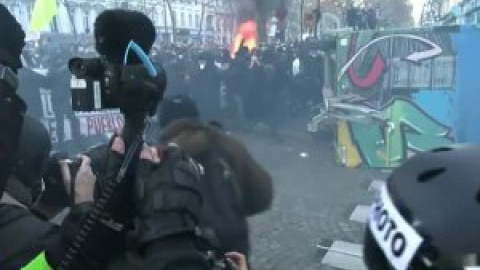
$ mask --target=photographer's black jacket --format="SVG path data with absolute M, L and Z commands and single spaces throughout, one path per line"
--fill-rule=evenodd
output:
M 17 270 L 29 263 L 35 257 L 47 247 L 51 240 L 59 237 L 58 228 L 49 223 L 42 220 L 36 217 L 26 209 L 16 205 L 6 204 L 0 203 L 0 269 L 5 270 Z
M 85 203 L 74 206 L 69 214 L 65 219 L 62 226 L 57 226 L 36 216 L 26 208 L 19 203 L 9 203 L 2 199 L 0 206 L 0 269 L 5 270 L 17 270 L 28 265 L 32 261 L 41 253 L 45 252 L 49 266 L 54 269 L 58 266 L 71 242 L 72 236 L 76 235 L 80 222 L 83 218 L 91 209 L 91 203 Z M 122 238 L 117 235 L 102 231 L 102 236 L 93 234 L 91 244 L 81 255 L 76 257 L 71 269 L 79 270 L 82 269 L 105 269 L 107 264 L 111 262 L 112 256 L 118 252 L 117 238 Z

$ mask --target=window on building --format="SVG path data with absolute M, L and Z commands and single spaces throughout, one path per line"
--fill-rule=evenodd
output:
M 158 10 L 158 16 L 159 24 L 160 26 L 164 25 L 164 16 L 163 9 L 159 9 L 161 10 Z
M 180 20 L 181 22 L 181 26 L 184 27 L 186 26 L 185 16 L 184 12 L 181 12 L 181 16 Z
M 52 20 L 51 24 L 52 30 L 52 32 L 57 32 L 58 34 L 59 30 L 59 21 L 57 16 L 55 16 Z
M 195 27 L 198 28 L 200 27 L 200 16 L 201 15 L 197 14 L 195 16 Z
M 465 21 L 466 19 L 466 24 L 471 24 L 475 23 L 475 15 L 476 14 L 472 13 L 468 15 L 467 14 Z
M 209 30 L 213 30 L 214 25 L 213 24 L 213 17 L 212 15 L 208 15 L 206 18 L 206 29 Z
M 220 31 L 221 29 L 221 20 L 219 17 L 216 21 L 216 31 Z
M 191 14 L 189 14 L 189 26 L 190 28 L 194 27 L 193 19 L 193 15 Z
M 85 32 L 86 34 L 90 33 L 90 29 L 91 31 L 89 24 L 89 18 L 88 11 L 85 11 L 83 14 L 83 21 Z

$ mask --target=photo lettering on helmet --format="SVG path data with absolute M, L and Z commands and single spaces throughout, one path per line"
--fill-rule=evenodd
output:
M 397 270 L 407 270 L 409 265 L 423 241 L 422 237 L 408 224 L 395 207 L 388 193 L 386 185 L 384 186 L 379 198 L 373 203 L 369 223 L 369 228 L 379 246 L 392 266 Z

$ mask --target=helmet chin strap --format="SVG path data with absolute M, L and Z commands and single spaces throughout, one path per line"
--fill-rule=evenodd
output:
M 17 75 L 10 67 L 5 66 L 0 63 L 0 83 L 4 84 L 8 87 L 14 92 L 18 87 L 19 83 Z

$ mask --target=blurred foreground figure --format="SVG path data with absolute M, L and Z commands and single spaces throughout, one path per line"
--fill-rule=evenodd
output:
M 220 123 L 216 122 L 204 122 L 199 120 L 200 116 L 194 102 L 184 96 L 174 96 L 164 100 L 159 115 L 160 122 L 162 126 L 159 140 L 165 144 L 174 143 L 178 145 L 198 162 L 202 168 L 203 173 L 201 177 L 202 189 L 205 195 L 202 211 L 202 221 L 207 231 L 211 231 L 211 235 L 222 252 L 236 251 L 246 255 L 250 254 L 247 217 L 261 213 L 270 208 L 273 198 L 273 188 L 271 176 L 251 155 L 243 143 L 225 133 Z
M 26 110 L 26 105 L 16 93 L 18 86 L 18 80 L 17 75 L 18 69 L 22 66 L 20 58 L 22 50 L 25 45 L 25 34 L 20 25 L 9 12 L 4 5 L 0 4 L 0 31 L 2 34 L 0 41 L 0 74 L 5 74 L 0 80 L 0 123 L 1 127 L 0 138 L 0 192 L 3 191 L 6 181 L 10 174 L 15 161 L 14 159 L 19 142 L 23 119 L 23 115 Z
M 365 237 L 364 252 L 365 262 L 369 270 L 450 270 L 479 269 L 480 263 L 480 233 L 478 229 L 480 225 L 479 205 L 480 191 L 480 146 L 466 145 L 459 145 L 442 148 L 418 155 L 408 161 L 401 167 L 394 171 L 383 188 L 379 197 L 373 205 L 369 222 Z

